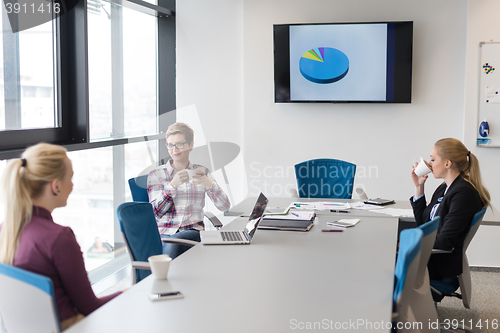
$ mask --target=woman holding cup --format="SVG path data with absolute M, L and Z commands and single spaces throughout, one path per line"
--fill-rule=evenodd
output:
M 478 159 L 458 139 L 446 138 L 436 142 L 431 152 L 428 167 L 435 177 L 444 181 L 435 191 L 429 204 L 426 203 L 424 188 L 428 175 L 420 173 L 420 168 L 418 162 L 413 166 L 411 175 L 415 188 L 415 195 L 410 199 L 416 222 L 420 226 L 437 216 L 441 217 L 434 246 L 435 249 L 454 250 L 450 253 L 431 256 L 428 266 L 430 278 L 434 280 L 456 277 L 462 273 L 462 253 L 463 243 L 474 215 L 483 208 L 490 205 L 490 194 L 482 184 Z
M 204 218 L 205 194 L 209 197 L 217 208 L 221 211 L 227 211 L 230 207 L 229 199 L 208 169 L 201 165 L 191 163 L 189 159 L 190 153 L 194 147 L 194 132 L 186 123 L 174 123 L 169 126 L 166 133 L 166 145 L 171 158 L 166 164 L 158 167 L 149 173 L 147 187 L 149 200 L 153 207 L 161 238 L 175 238 L 200 241 L 199 231 L 204 229 Z M 173 259 L 186 251 L 189 247 L 184 245 L 167 243 L 163 251 Z

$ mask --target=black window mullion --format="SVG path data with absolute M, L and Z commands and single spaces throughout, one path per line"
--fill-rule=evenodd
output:
M 61 17 L 60 41 L 61 87 L 62 125 L 68 132 L 64 144 L 72 144 L 87 143 L 89 139 L 89 111 L 88 80 L 88 64 L 87 23 L 86 1 L 79 1 L 74 8 Z
M 158 111 L 159 116 L 158 123 L 160 132 L 165 132 L 169 125 L 176 121 L 176 78 L 176 29 L 175 16 L 158 15 L 158 20 Z M 165 146 L 166 140 L 162 139 L 158 141 L 160 164 L 164 164 L 169 156 L 168 152 Z M 175 0 L 158 0 L 158 5 L 172 10 L 172 13 L 175 13 Z

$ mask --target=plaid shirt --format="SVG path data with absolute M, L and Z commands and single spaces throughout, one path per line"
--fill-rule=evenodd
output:
M 207 188 L 203 185 L 195 185 L 190 181 L 180 185 L 175 189 L 169 184 L 177 173 L 171 165 L 172 159 L 165 165 L 163 165 L 149 172 L 147 190 L 148 190 L 149 200 L 153 207 L 160 234 L 172 235 L 179 231 L 190 229 L 204 230 L 204 225 L 203 220 L 204 216 L 205 192 L 220 211 L 227 211 L 230 207 L 230 203 L 227 196 L 216 182 L 213 176 L 208 169 L 200 165 L 189 163 L 187 170 L 202 170 L 213 183 L 211 187 Z

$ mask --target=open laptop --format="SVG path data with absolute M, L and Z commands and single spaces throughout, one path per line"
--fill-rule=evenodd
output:
M 222 230 L 214 231 L 201 231 L 200 233 L 202 245 L 223 245 L 246 244 L 250 244 L 257 228 L 262 218 L 263 214 L 269 200 L 261 193 L 255 205 L 244 230 L 242 231 L 226 231 Z

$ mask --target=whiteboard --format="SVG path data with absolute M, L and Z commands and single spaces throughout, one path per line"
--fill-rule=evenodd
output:
M 500 147 L 500 42 L 480 42 L 479 47 L 479 56 L 480 62 L 479 66 L 478 119 L 476 130 L 477 141 L 477 145 L 483 147 Z M 489 126 L 490 132 L 487 137 L 482 137 L 479 133 L 480 124 L 486 119 Z

